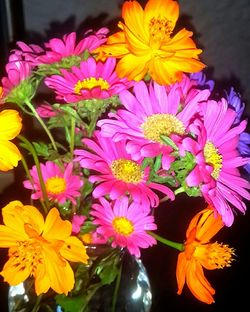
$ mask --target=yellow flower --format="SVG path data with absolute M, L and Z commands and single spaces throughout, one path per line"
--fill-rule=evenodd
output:
M 17 166 L 18 162 L 21 158 L 20 152 L 14 143 L 9 141 L 13 139 L 20 133 L 22 127 L 21 118 L 18 112 L 10 109 L 6 109 L 0 112 L 0 171 L 7 171 Z
M 191 73 L 200 71 L 206 66 L 198 60 L 198 55 L 203 51 L 197 48 L 191 37 L 193 33 L 182 28 L 177 34 L 173 35 L 173 31 L 177 20 L 179 16 L 179 6 L 177 2 L 172 0 L 149 0 L 144 10 L 137 1 L 125 1 L 122 8 L 122 17 L 125 23 L 119 22 L 118 26 L 121 30 L 108 38 L 107 44 L 98 48 L 93 52 L 100 53 L 99 58 L 103 60 L 110 56 L 120 59 L 117 65 L 117 72 L 118 76 L 138 81 L 143 79 L 146 74 L 149 74 L 153 79 L 160 84 L 171 84 L 182 79 L 183 72 Z
M 209 206 L 197 214 L 195 216 L 191 221 L 187 230 L 186 235 L 185 250 L 179 254 L 177 264 L 176 273 L 178 288 L 178 294 L 181 294 L 186 280 L 187 285 L 194 296 L 201 301 L 210 304 L 214 302 L 213 296 L 216 292 L 204 276 L 203 267 L 209 270 L 230 266 L 232 261 L 232 257 L 234 254 L 234 250 L 226 245 L 220 244 L 216 242 L 211 244 L 209 241 L 223 226 L 221 215 L 215 218 L 213 209 Z
M 0 273 L 10 285 L 16 285 L 26 280 L 29 276 L 33 276 L 35 280 L 35 288 L 37 295 L 47 292 L 50 287 L 59 294 L 63 293 L 66 295 L 74 286 L 74 273 L 68 261 L 87 263 L 88 258 L 85 247 L 78 238 L 71 236 L 72 225 L 69 221 L 61 219 L 57 208 L 52 208 L 49 212 L 45 221 L 41 213 L 35 207 L 28 205 L 24 205 L 18 201 L 12 201 L 2 209 L 4 225 L 0 225 L 0 247 L 5 248 L 9 248 L 9 259 Z

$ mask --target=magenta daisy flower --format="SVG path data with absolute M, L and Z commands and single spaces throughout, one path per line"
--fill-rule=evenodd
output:
M 31 63 L 25 61 L 15 60 L 13 59 L 6 65 L 5 70 L 6 68 L 7 77 L 3 77 L 1 81 L 3 90 L 2 98 L 4 98 L 8 96 L 13 89 L 17 87 L 20 83 L 26 79 L 31 76 L 32 71 L 33 67 Z
M 125 141 L 114 142 L 111 138 L 106 138 L 102 137 L 99 131 L 95 132 L 96 141 L 89 139 L 84 139 L 83 141 L 92 152 L 81 149 L 75 150 L 76 159 L 75 160 L 80 162 L 81 167 L 93 170 L 97 172 L 95 175 L 91 174 L 89 180 L 92 183 L 98 182 L 99 183 L 95 188 L 92 194 L 94 198 L 99 198 L 108 194 L 113 201 L 126 194 L 129 193 L 134 201 L 142 205 L 147 212 L 150 207 L 157 207 L 159 204 L 159 197 L 152 189 L 162 192 L 172 200 L 174 199 L 174 193 L 167 187 L 160 184 L 148 181 L 149 171 L 150 171 L 149 167 L 142 169 L 142 159 L 136 161 L 132 160 L 131 155 L 125 150 Z
M 73 175 L 73 163 L 66 164 L 64 170 L 61 170 L 59 166 L 51 161 L 48 161 L 44 164 L 40 164 L 43 178 L 48 197 L 51 200 L 57 201 L 61 204 L 65 203 L 66 200 L 70 200 L 73 204 L 77 204 L 75 198 L 80 196 L 80 189 L 83 185 L 83 181 L 81 180 L 79 176 Z M 37 169 L 34 165 L 30 171 L 30 174 L 33 180 L 33 184 L 31 181 L 27 180 L 23 182 L 24 187 L 33 191 L 33 193 L 31 196 L 32 199 L 42 199 L 43 196 L 39 179 Z
M 241 198 L 250 199 L 250 193 L 246 190 L 250 188 L 250 183 L 241 177 L 238 167 L 245 165 L 250 160 L 240 156 L 238 150 L 239 136 L 246 127 L 246 121 L 242 121 L 239 125 L 232 127 L 236 116 L 236 114 L 233 110 L 229 109 L 226 100 L 222 99 L 220 102 L 210 101 L 202 105 L 203 123 L 199 121 L 196 122 L 196 129 L 197 141 L 190 138 L 183 139 L 183 147 L 195 155 L 197 164 L 186 180 L 188 186 L 199 186 L 204 197 L 208 203 L 212 205 L 215 209 L 222 217 L 223 221 L 227 226 L 231 226 L 234 220 L 233 207 L 244 213 L 247 207 Z
M 144 212 L 141 206 L 133 202 L 129 206 L 127 197 L 123 197 L 123 198 L 116 200 L 112 206 L 105 198 L 100 198 L 100 204 L 93 204 L 93 211 L 91 211 L 91 215 L 95 217 L 93 223 L 98 225 L 97 232 L 108 239 L 112 238 L 112 247 L 126 247 L 131 254 L 140 257 L 140 248 L 147 248 L 157 243 L 156 240 L 145 231 L 150 230 L 156 230 L 157 226 L 154 222 L 154 217 Z
M 98 47 L 106 41 L 106 36 L 109 30 L 106 28 L 102 28 L 94 33 L 90 30 L 85 33 L 85 37 L 76 44 L 76 32 L 69 33 L 71 34 L 64 35 L 62 39 L 56 38 L 51 39 L 45 46 L 47 50 L 45 55 L 42 55 L 37 58 L 38 63 L 43 64 L 49 64 L 61 61 L 64 58 L 71 56 L 77 56 L 82 54 L 85 50 L 92 51 Z
M 185 134 L 191 119 L 198 110 L 198 103 L 207 99 L 210 94 L 208 90 L 201 91 L 194 96 L 184 107 L 181 111 L 179 111 L 182 95 L 177 85 L 174 85 L 168 93 L 165 86 L 161 86 L 156 83 L 149 85 L 149 90 L 144 82 L 137 82 L 134 87 L 134 95 L 130 92 L 126 90 L 120 93 L 120 97 L 121 101 L 125 108 L 118 110 L 116 114 L 110 113 L 109 115 L 110 119 L 101 120 L 96 124 L 101 127 L 102 136 L 111 137 L 115 141 L 119 141 L 127 138 L 129 141 L 126 147 L 128 152 L 132 154 L 134 161 L 142 157 L 154 157 L 162 153 L 162 163 L 163 169 L 169 169 L 170 163 L 175 159 L 169 155 L 172 150 L 168 147 L 162 144 L 161 135 L 170 136 L 174 141 Z
M 74 66 L 71 68 L 71 72 L 63 69 L 61 71 L 62 75 L 53 75 L 50 77 L 45 79 L 45 84 L 56 91 L 57 99 L 63 100 L 66 102 L 76 102 L 87 99 L 96 98 L 107 98 L 117 94 L 131 85 L 132 84 L 125 79 L 120 79 L 115 72 L 115 68 L 116 62 L 115 58 L 108 58 L 104 63 L 100 61 L 96 62 L 94 58 L 90 57 L 85 61 L 81 62 L 80 68 Z

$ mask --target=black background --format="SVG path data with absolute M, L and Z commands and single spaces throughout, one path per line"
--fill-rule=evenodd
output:
M 232 227 L 224 229 L 214 238 L 220 242 L 226 243 L 235 248 L 237 257 L 230 268 L 205 272 L 206 276 L 216 291 L 215 299 L 216 303 L 209 305 L 201 303 L 193 297 L 189 290 L 185 286 L 182 296 L 176 294 L 177 288 L 175 276 L 175 270 L 178 252 L 165 246 L 160 243 L 156 246 L 142 251 L 142 260 L 148 272 L 152 288 L 153 299 L 152 312 L 179 311 L 202 311 L 207 312 L 239 309 L 240 305 L 246 307 L 241 311 L 249 311 L 250 307 L 249 301 L 250 259 L 249 244 L 250 232 L 250 213 L 248 209 L 245 216 L 238 214 Z M 40 43 L 54 36 L 75 30 L 93 28 L 98 29 L 101 24 L 110 12 L 108 6 L 99 7 L 99 11 L 104 13 L 91 17 L 85 12 L 88 17 L 76 26 L 74 18 L 70 17 L 60 21 L 60 10 L 58 15 L 48 22 L 48 27 L 46 33 L 42 28 L 40 33 L 36 31 L 30 31 L 28 25 L 25 25 L 25 21 L 38 18 L 40 13 L 32 10 L 32 1 L 17 1 L 12 1 L 11 13 L 14 17 L 14 41 L 9 42 L 4 7 L 4 1 L 0 0 L 1 16 L 1 50 L 1 71 L 3 72 L 5 62 L 9 49 L 13 47 L 16 40 L 23 40 L 28 43 Z M 159 234 L 173 240 L 181 242 L 185 239 L 185 232 L 189 222 L 193 215 L 206 205 L 202 199 L 189 198 L 182 194 L 172 203 L 165 203 L 156 209 L 155 214 Z M 221 0 L 220 3 L 224 10 L 213 14 L 222 14 L 219 17 L 233 34 L 233 28 L 238 27 L 244 29 L 243 37 L 237 35 L 233 36 L 234 49 L 227 51 L 227 57 L 217 56 L 224 64 L 230 68 L 233 59 L 238 62 L 239 71 L 233 75 L 224 78 L 218 73 L 217 85 L 230 87 L 232 84 L 242 92 L 248 111 L 250 106 L 249 91 L 241 86 L 243 80 L 245 86 L 249 79 L 249 72 L 245 70 L 249 67 L 249 59 L 242 54 L 239 62 L 236 51 L 246 50 L 246 40 L 250 41 L 250 24 L 242 25 L 244 19 L 239 19 L 237 26 L 226 16 L 230 11 L 230 1 Z M 15 173 L 17 180 L 0 194 L 0 202 L 3 207 L 8 201 L 16 199 L 22 200 L 26 196 L 21 188 L 18 169 Z M 196 30 L 197 24 L 192 24 L 192 16 L 184 15 L 180 19 L 188 29 L 192 29 L 197 36 L 197 40 L 201 45 L 206 46 L 206 35 L 209 36 L 209 29 L 199 37 L 200 29 Z M 215 1 L 196 0 L 188 2 L 195 8 L 206 4 L 207 8 L 201 18 L 203 24 L 211 18 L 210 14 Z M 204 55 L 210 63 L 213 58 L 212 51 L 216 51 L 218 45 L 226 44 L 227 35 L 219 37 L 214 34 L 214 40 L 210 41 L 209 53 Z M 7 311 L 7 296 L 8 286 L 0 280 L 1 291 L 0 302 L 0 311 Z M 246 5 L 241 11 L 249 15 L 249 1 L 237 1 Z M 1 249 L 1 268 L 6 258 L 6 251 Z M 108 22 L 112 30 L 117 20 L 113 19 Z M 187 6 L 187 1 L 182 0 L 183 6 Z M 196 16 L 197 10 L 193 10 L 194 20 Z M 74 0 L 68 6 L 74 6 Z M 207 72 L 213 75 L 213 69 Z M 29 3 L 29 10 L 24 8 Z M 47 5 L 45 0 L 42 5 Z M 115 1 L 119 4 L 123 1 Z M 87 3 L 82 0 L 83 5 Z M 50 8 L 48 4 L 48 14 Z

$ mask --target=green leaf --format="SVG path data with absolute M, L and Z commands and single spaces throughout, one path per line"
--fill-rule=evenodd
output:
M 87 298 L 85 296 L 81 295 L 73 297 L 71 297 L 63 295 L 58 295 L 55 297 L 57 305 L 60 305 L 64 312 L 71 312 L 80 311 L 83 305 L 87 303 L 86 302 Z

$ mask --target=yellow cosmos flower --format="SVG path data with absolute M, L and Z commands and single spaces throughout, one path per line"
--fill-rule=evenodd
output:
M 59 294 L 63 293 L 66 295 L 74 286 L 74 273 L 68 261 L 87 263 L 88 258 L 85 247 L 78 238 L 71 236 L 72 225 L 69 221 L 61 219 L 57 208 L 52 208 L 49 212 L 45 221 L 41 213 L 35 207 L 28 205 L 24 205 L 18 201 L 12 201 L 2 209 L 3 219 L 4 225 L 0 225 L 0 247 L 5 248 L 9 248 L 9 259 L 0 273 L 10 285 L 16 285 L 26 280 L 29 276 L 33 276 L 35 280 L 35 290 L 37 294 L 46 293 L 50 287 Z
M 0 171 L 7 171 L 12 169 L 17 166 L 18 162 L 21 158 L 20 152 L 14 143 L 9 141 L 13 139 L 20 133 L 22 127 L 21 118 L 18 112 L 10 109 L 7 109 L 0 112 Z
M 144 11 L 137 1 L 125 1 L 122 8 L 122 17 L 125 23 L 119 22 L 118 27 L 122 30 L 109 37 L 106 44 L 96 49 L 94 52 L 99 53 L 99 58 L 103 60 L 110 56 L 120 59 L 117 65 L 117 72 L 118 76 L 138 81 L 143 79 L 146 74 L 149 74 L 154 80 L 160 84 L 171 84 L 182 79 L 183 72 L 191 73 L 200 71 L 206 66 L 198 60 L 198 55 L 203 51 L 197 48 L 191 37 L 193 33 L 184 29 L 180 30 L 177 34 L 173 35 L 173 31 L 179 16 L 179 6 L 177 2 L 172 0 L 149 0 L 146 5 Z
M 177 264 L 176 273 L 178 288 L 178 294 L 181 294 L 186 280 L 187 285 L 194 296 L 201 301 L 205 303 L 210 304 L 214 302 L 213 296 L 216 292 L 204 276 L 203 267 L 209 270 L 230 266 L 232 261 L 232 257 L 234 254 L 234 250 L 226 245 L 220 244 L 216 242 L 211 244 L 209 241 L 223 226 L 221 215 L 215 218 L 213 209 L 209 206 L 197 214 L 191 221 L 187 230 L 186 235 L 185 250 L 179 254 Z

